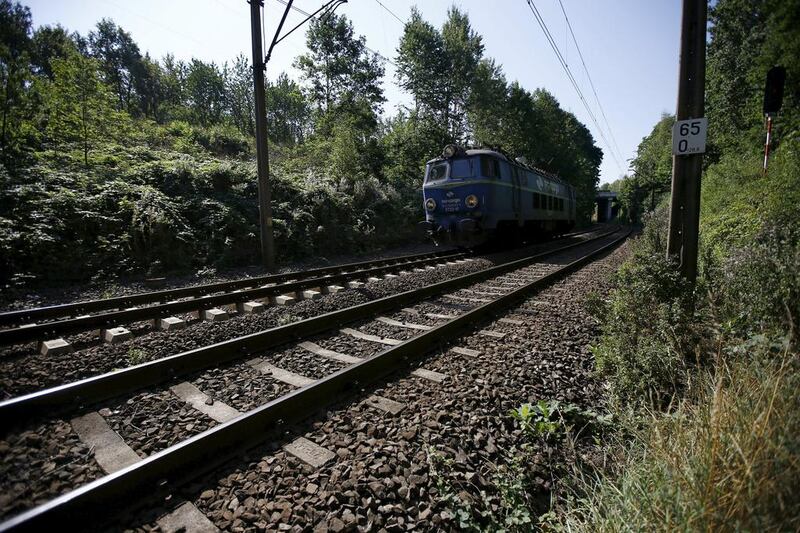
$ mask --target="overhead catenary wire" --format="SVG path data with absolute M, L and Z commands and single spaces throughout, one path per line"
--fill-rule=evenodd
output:
M 570 35 L 578 53 L 579 58 L 586 74 L 590 86 L 594 95 L 597 106 L 603 118 L 608 132 L 615 149 L 616 149 L 617 155 L 621 157 L 621 153 L 612 129 L 602 106 L 594 84 L 585 61 L 570 21 L 563 4 L 562 0 L 558 0 L 562 12 L 565 18 L 566 24 Z
M 622 166 L 618 157 L 612 147 L 592 110 L 582 92 L 579 85 L 575 79 L 573 74 L 562 54 L 544 19 L 536 6 L 532 0 L 526 0 L 528 5 L 544 34 L 566 74 L 568 79 L 578 95 L 592 122 L 595 126 L 599 134 L 616 164 L 620 173 L 623 173 Z
M 405 26 L 406 22 L 403 20 L 395 13 L 385 5 L 379 0 L 375 0 L 380 6 L 390 14 L 397 20 L 402 24 Z
M 365 44 L 364 46 L 367 50 L 393 66 L 397 67 L 396 63 L 376 50 L 374 50 Z M 309 13 L 298 7 L 291 5 L 291 9 L 307 17 L 310 17 L 314 20 L 318 20 L 320 17 L 314 17 Z M 286 6 L 289 3 L 285 0 L 274 0 Z
M 624 174 L 619 158 L 615 153 L 611 144 L 606 137 L 596 117 L 588 103 L 564 58 L 557 44 L 539 11 L 532 0 L 525 0 L 543 32 L 549 44 L 553 50 L 560 64 L 564 70 L 569 80 L 579 97 L 590 118 L 609 151 L 617 166 L 620 174 Z

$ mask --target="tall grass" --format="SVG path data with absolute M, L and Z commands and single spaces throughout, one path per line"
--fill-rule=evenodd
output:
M 720 357 L 714 374 L 708 373 L 699 380 L 696 398 L 685 401 L 669 414 L 652 412 L 650 421 L 624 445 L 630 450 L 616 473 L 598 473 L 594 479 L 583 479 L 582 487 L 588 494 L 566 514 L 563 523 L 567 530 L 586 531 L 797 531 L 800 527 L 800 439 L 800 408 L 798 354 L 786 350 L 776 358 L 768 355 L 769 347 L 758 346 L 749 348 L 750 357 L 745 362 L 727 363 Z

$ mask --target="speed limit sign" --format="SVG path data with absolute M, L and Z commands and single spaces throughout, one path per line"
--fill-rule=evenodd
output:
M 672 151 L 673 155 L 687 155 L 704 153 L 706 148 L 707 122 L 707 118 L 703 118 L 691 119 L 678 121 L 673 125 L 672 134 L 673 147 Z

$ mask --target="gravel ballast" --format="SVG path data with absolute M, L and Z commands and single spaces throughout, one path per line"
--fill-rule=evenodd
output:
M 610 287 L 609 277 L 626 255 L 625 245 L 497 318 L 526 319 L 523 325 L 496 322 L 481 324 L 479 328 L 507 333 L 501 340 L 474 334 L 459 339 L 454 344 L 479 350 L 479 357 L 467 357 L 443 350 L 428 355 L 418 364 L 449 376 L 443 385 L 405 373 L 392 378 L 388 383 L 370 389 L 343 407 L 329 410 L 323 420 L 304 425 L 298 434 L 335 453 L 334 459 L 318 469 L 309 466 L 272 443 L 250 453 L 248 459 L 200 482 L 197 490 L 183 494 L 223 531 L 268 530 L 326 531 L 365 530 L 458 530 L 458 523 L 444 499 L 455 497 L 466 501 L 487 498 L 486 505 L 498 504 L 497 495 L 489 489 L 505 452 L 520 443 L 521 431 L 510 419 L 507 412 L 523 403 L 544 399 L 555 399 L 597 409 L 602 406 L 602 384 L 594 375 L 590 346 L 598 334 L 595 323 L 586 313 L 583 302 L 590 292 L 602 293 Z M 530 466 L 538 487 L 536 495 L 546 501 L 554 481 L 548 474 L 560 456 L 558 450 L 542 448 Z M 373 393 L 404 404 L 401 413 L 392 416 L 369 405 L 365 399 Z M 534 301 L 553 302 L 545 313 Z
M 500 419 L 523 396 L 537 391 L 530 386 L 547 378 L 559 391 L 550 398 L 580 401 L 583 393 L 586 406 L 594 400 L 583 380 L 591 380 L 591 356 L 586 348 L 591 338 L 581 306 L 575 307 L 576 296 L 601 283 L 585 273 L 621 254 L 618 250 L 610 257 L 588 267 L 506 314 L 528 320 L 522 325 L 502 323 L 484 324 L 477 328 L 506 333 L 502 340 L 475 334 L 459 340 L 457 344 L 482 352 L 476 359 L 444 351 L 427 357 L 420 365 L 448 376 L 444 386 L 406 373 L 390 383 L 368 391 L 349 406 L 329 411 L 325 421 L 317 422 L 305 437 L 335 452 L 336 462 L 316 471 L 272 445 L 265 459 L 269 468 L 247 464 L 242 466 L 245 485 L 252 487 L 261 474 L 271 474 L 261 482 L 277 497 L 291 491 L 289 514 L 295 525 L 312 523 L 336 531 L 340 522 L 346 526 L 398 528 L 452 525 L 446 511 L 437 512 L 437 487 L 430 483 L 431 453 L 469 459 L 471 465 L 495 458 L 499 440 L 486 428 L 472 427 L 472 416 L 465 417 L 464 410 L 486 411 L 497 407 Z M 217 425 L 214 421 L 175 397 L 167 385 L 97 407 L 108 423 L 140 457 L 146 457 Z M 175 380 L 188 380 L 207 395 L 244 413 L 293 389 L 247 365 L 244 360 Z M 219 336 L 226 336 L 229 328 L 239 331 L 267 318 L 281 323 L 315 311 L 315 305 L 338 305 L 335 298 L 371 298 L 401 277 L 371 284 L 364 289 L 334 294 L 315 302 L 303 302 L 289 309 L 273 308 L 262 314 L 218 324 L 202 323 L 196 326 Z M 270 352 L 249 354 L 286 370 L 317 380 L 343 368 L 343 364 L 290 344 Z M 265 517 L 249 510 L 259 499 L 253 494 L 223 502 L 216 496 L 200 498 L 194 493 L 184 495 L 213 515 L 218 527 L 238 530 L 244 516 L 252 526 Z M 354 357 L 369 358 L 386 349 L 388 345 L 360 339 L 343 332 L 309 339 L 327 349 Z M 379 337 L 403 340 L 414 336 L 418 331 L 376 321 L 364 321 L 346 326 Z M 424 323 L 413 318 L 428 312 L 457 315 L 456 308 L 424 301 L 412 310 L 386 314 L 404 322 Z M 404 405 L 399 415 L 390 416 L 364 400 L 373 393 Z M 270 512 L 268 524 L 287 524 L 286 505 Z M 157 355 L 138 345 L 135 352 L 129 349 L 126 358 L 143 360 Z M 80 472 L 70 479 L 76 487 L 87 480 Z M 415 512 L 412 496 L 429 502 Z M 515 391 L 514 402 L 503 403 L 504 391 Z M 528 274 L 550 271 L 546 265 L 527 269 Z M 468 268 L 481 260 L 457 264 L 447 268 Z M 161 336 L 161 341 L 170 341 L 186 331 Z M 410 278 L 396 290 L 410 290 Z M 469 451 L 469 440 L 484 451 Z M 231 488 L 243 478 L 227 479 Z M 550 362 L 566 353 L 566 357 L 551 366 Z M 538 303 L 549 302 L 546 313 Z M 441 270 L 427 271 L 441 277 Z M 475 286 L 488 289 L 490 282 Z M 348 495 L 343 501 L 338 492 Z M 326 476 L 319 472 L 332 469 Z
M 90 449 L 82 443 L 68 422 L 61 420 L 54 420 L 26 430 L 5 435 L 0 442 L 0 518 L 4 519 L 37 505 L 43 503 L 69 491 L 74 487 L 98 479 L 104 473 L 93 457 Z
M 34 351 L 34 343 L 0 349 L 0 398 L 5 399 L 89 377 L 150 360 L 167 356 L 271 328 L 280 325 L 356 305 L 480 270 L 508 260 L 587 238 L 588 234 L 565 241 L 543 243 L 450 265 L 437 266 L 434 270 L 410 274 L 366 284 L 362 289 L 345 291 L 324 296 L 316 301 L 300 301 L 291 307 L 270 306 L 262 314 L 238 316 L 234 314 L 230 320 L 216 323 L 194 320 L 183 330 L 165 332 L 139 328 L 140 335 L 131 340 L 113 345 L 96 343 L 96 336 L 87 333 L 64 337 L 69 341 L 75 340 L 78 352 L 45 356 Z M 458 304 L 454 309 L 470 307 Z

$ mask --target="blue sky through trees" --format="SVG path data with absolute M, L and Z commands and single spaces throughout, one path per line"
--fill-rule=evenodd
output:
M 618 147 L 618 160 L 624 172 L 641 139 L 649 133 L 663 111 L 674 112 L 677 91 L 680 3 L 676 0 L 562 0 L 612 132 L 610 135 L 574 45 L 558 0 L 534 0 L 535 4 L 613 150 Z M 32 0 L 24 3 L 31 8 L 34 26 L 57 23 L 85 35 L 102 17 L 110 17 L 132 35 L 142 51 L 157 59 L 170 52 L 180 59 L 197 58 L 222 64 L 240 54 L 250 55 L 249 6 L 245 0 L 136 0 Z M 620 169 L 564 72 L 525 0 L 465 0 L 454 3 L 468 14 L 473 28 L 484 38 L 485 54 L 501 65 L 508 81 L 518 80 L 528 90 L 542 87 L 554 94 L 564 108 L 572 112 L 587 125 L 604 153 L 600 183 L 612 181 L 620 177 Z M 414 4 L 427 21 L 440 28 L 452 0 L 350 0 L 336 11 L 351 18 L 356 33 L 365 36 L 368 47 L 392 61 L 404 27 L 399 20 L 407 19 Z M 283 70 L 296 80 L 299 74 L 292 66 L 295 57 L 305 51 L 305 33 L 299 30 L 275 48 L 267 74 L 272 80 Z M 383 108 L 386 114 L 394 114 L 397 107 L 411 100 L 396 84 L 393 64 L 387 62 L 384 88 L 388 101 Z M 271 37 L 285 7 L 276 0 L 265 0 L 267 40 Z M 323 1 L 296 0 L 294 6 L 312 13 Z M 293 10 L 285 25 L 290 28 L 304 17 Z

